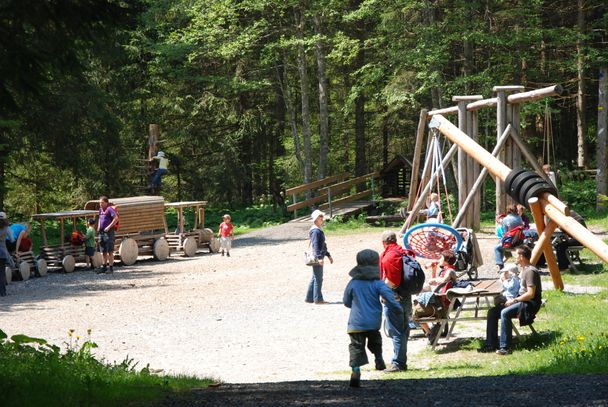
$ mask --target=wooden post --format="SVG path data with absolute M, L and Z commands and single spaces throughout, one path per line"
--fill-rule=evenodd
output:
M 524 86 L 496 86 L 492 89 L 497 95 L 497 140 L 503 132 L 507 124 L 507 105 L 508 101 L 506 92 L 519 91 L 524 90 Z M 503 180 L 499 179 L 496 179 L 496 190 L 495 194 L 496 198 L 496 213 L 506 213 L 506 203 L 507 201 L 506 196 L 503 191 Z M 501 162 L 506 163 L 506 154 L 502 153 L 498 158 Z
M 543 251 L 555 289 L 563 290 L 564 286 L 552 246 L 551 245 L 551 235 L 555 229 L 555 222 L 551 221 L 547 226 L 547 233 L 543 233 L 545 230 L 543 215 L 543 209 L 538 198 L 531 198 L 528 202 L 539 234 L 541 234 L 542 241 L 537 243 L 540 249 L 538 249 Z M 538 253 L 536 257 L 541 257 Z
M 484 169 L 482 170 L 468 194 L 463 205 L 460 209 L 455 219 L 453 220 L 452 227 L 456 228 L 460 226 L 466 212 L 474 198 L 475 197 L 479 197 L 478 191 L 479 191 L 488 173 L 488 169 L 484 167 Z M 503 147 L 510 133 L 511 126 L 509 124 L 499 139 L 491 154 L 496 157 L 499 153 Z
M 410 189 L 408 193 L 408 205 L 407 207 L 410 211 L 413 206 L 418 187 L 420 160 L 422 153 L 422 145 L 424 141 L 424 136 L 427 119 L 427 110 L 423 108 L 420 112 L 420 116 L 417 130 L 415 147 L 413 156 Z
M 521 121 L 520 118 L 520 104 L 510 104 L 512 112 L 512 118 L 511 122 L 514 133 L 520 134 Z M 513 164 L 512 168 L 516 169 L 521 167 L 521 150 L 513 148 Z
M 160 137 L 160 130 L 158 124 L 149 124 L 148 147 L 148 160 L 151 160 L 155 156 L 158 151 L 158 144 Z
M 472 213 L 475 214 L 474 219 L 472 226 L 474 230 L 480 230 L 480 218 L 479 214 L 481 213 L 481 197 L 480 188 L 478 187 L 474 195 L 473 202 Z M 473 133 L 471 135 L 473 140 L 477 142 L 479 141 L 478 127 L 479 119 L 477 110 L 471 111 Z M 470 157 L 473 164 L 473 180 L 479 179 L 481 172 L 480 165 L 471 157 Z M 471 190 L 473 190 L 476 180 L 471 187 Z M 483 178 L 485 181 L 485 174 Z M 483 183 L 483 179 L 481 182 Z

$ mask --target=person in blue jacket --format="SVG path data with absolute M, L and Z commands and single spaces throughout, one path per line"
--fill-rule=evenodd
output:
M 305 302 L 317 304 L 329 304 L 329 302 L 325 301 L 322 294 L 323 274 L 325 258 L 326 256 L 332 265 L 334 260 L 328 251 L 324 232 L 321 228 L 324 222 L 325 217 L 325 213 L 317 209 L 311 215 L 313 224 L 309 231 L 310 246 L 314 255 L 319 262 L 312 266 L 313 274 L 306 293 Z
M 379 330 L 381 326 L 382 314 L 382 307 L 381 298 L 392 313 L 397 316 L 401 315 L 401 320 L 403 312 L 401 305 L 395 298 L 393 292 L 380 278 L 379 254 L 373 250 L 366 249 L 359 252 L 356 257 L 357 265 L 348 273 L 352 278 L 345 289 L 343 299 L 344 305 L 350 309 L 347 331 L 350 337 L 349 351 L 350 359 L 350 364 L 352 371 L 350 381 L 350 387 L 360 387 L 360 366 L 367 364 L 368 360 L 365 348 L 367 343 L 368 349 L 374 354 L 376 371 L 387 369 L 382 354 L 382 339 Z

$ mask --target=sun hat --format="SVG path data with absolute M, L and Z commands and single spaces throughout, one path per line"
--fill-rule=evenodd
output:
M 518 274 L 519 272 L 519 270 L 516 264 L 508 263 L 506 263 L 500 271 L 499 269 L 499 272 L 503 272 L 508 271 L 509 273 L 513 273 Z
M 0 219 L 7 219 L 7 216 L 5 212 L 0 212 Z
M 313 222 L 320 216 L 326 217 L 326 214 L 323 212 L 317 209 L 318 210 L 313 211 L 311 215 L 311 218 Z

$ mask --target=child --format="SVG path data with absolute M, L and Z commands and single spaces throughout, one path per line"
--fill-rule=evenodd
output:
M 348 333 L 350 337 L 349 353 L 350 357 L 350 364 L 352 371 L 350 381 L 350 387 L 360 387 L 360 366 L 367 364 L 368 360 L 365 348 L 366 344 L 375 357 L 375 370 L 385 370 L 386 366 L 382 356 L 382 338 L 379 331 L 382 318 L 382 304 L 379 297 L 382 297 L 386 305 L 393 314 L 403 320 L 403 311 L 392 290 L 380 279 L 379 254 L 375 251 L 366 249 L 359 252 L 356 257 L 357 265 L 348 273 L 352 278 L 345 289 L 343 299 L 344 305 L 351 309 L 348 322 Z
M 220 240 L 221 255 L 224 256 L 224 251 L 226 251 L 227 257 L 230 257 L 230 252 L 232 240 L 234 240 L 233 226 L 231 222 L 231 216 L 226 213 L 223 217 L 223 221 L 220 225 L 219 228 L 218 236 Z
M 431 193 L 430 198 L 430 202 L 427 213 L 427 222 L 436 223 L 441 222 L 439 196 L 437 193 Z
M 518 276 L 518 269 L 516 264 L 506 264 L 501 273 L 500 280 L 504 289 L 503 294 L 506 300 L 511 300 L 519 295 L 520 284 L 520 280 Z
M 93 258 L 95 254 L 95 247 L 96 243 L 95 238 L 96 232 L 94 226 L 96 222 L 94 218 L 90 218 L 86 221 L 88 226 L 85 235 L 85 255 L 87 266 L 90 270 L 94 270 L 94 263 Z

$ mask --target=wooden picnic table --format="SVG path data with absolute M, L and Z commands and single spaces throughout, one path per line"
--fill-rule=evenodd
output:
M 450 301 L 449 308 L 444 318 L 421 318 L 416 321 L 419 323 L 437 323 L 442 324 L 439 332 L 443 332 L 446 325 L 450 324 L 450 326 L 446 340 L 451 336 L 457 322 L 464 321 L 486 320 L 487 312 L 479 312 L 486 311 L 494 306 L 494 298 L 503 292 L 502 284 L 497 279 L 481 280 L 473 282 L 470 288 L 462 289 L 450 289 L 444 294 L 435 293 L 438 295 L 446 295 Z M 441 335 L 437 335 L 432 344 L 432 348 L 434 349 Z M 466 315 L 462 314 L 466 311 Z M 458 306 L 455 305 L 459 302 Z

